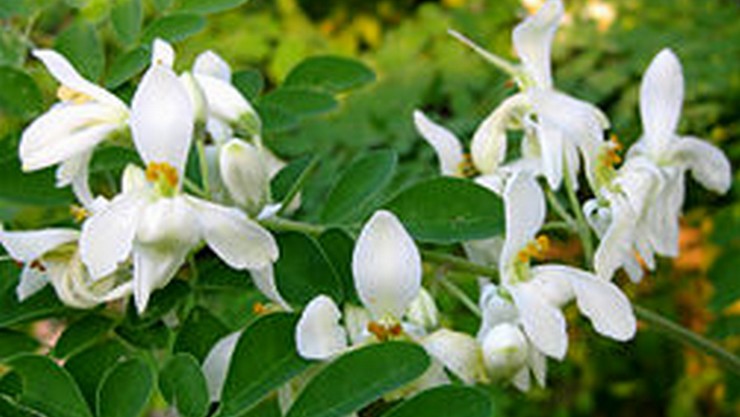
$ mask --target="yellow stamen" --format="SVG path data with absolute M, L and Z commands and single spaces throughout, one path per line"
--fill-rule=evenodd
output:
M 145 174 L 147 180 L 155 185 L 161 194 L 167 196 L 171 196 L 175 194 L 179 181 L 179 176 L 177 170 L 169 164 L 165 162 L 160 163 L 152 162 L 147 165 Z
M 542 259 L 550 248 L 550 242 L 547 236 L 541 235 L 534 240 L 528 243 L 517 255 L 517 260 L 522 263 L 528 263 L 532 259 Z
M 76 223 L 80 223 L 86 219 L 90 215 L 89 211 L 82 207 L 77 205 L 72 205 L 70 208 L 70 213 L 74 219 Z
M 403 332 L 401 325 L 397 323 L 393 324 L 383 324 L 376 322 L 370 322 L 367 326 L 367 330 L 372 334 L 380 341 L 386 341 L 394 337 L 400 336 Z
M 93 98 L 86 94 L 75 90 L 61 84 L 57 91 L 57 96 L 60 100 L 65 101 L 71 102 L 75 104 L 83 104 L 93 100 Z
M 268 312 L 268 308 L 262 303 L 261 302 L 257 302 L 253 304 L 253 312 L 257 315 L 262 315 Z
M 463 159 L 458 166 L 458 172 L 462 177 L 467 178 L 471 178 L 477 176 L 479 173 L 474 164 L 470 153 L 463 154 Z

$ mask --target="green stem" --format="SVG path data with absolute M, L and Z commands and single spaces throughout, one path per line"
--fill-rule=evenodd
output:
M 295 231 L 305 233 L 311 235 L 319 235 L 326 230 L 325 226 L 311 224 L 278 217 L 271 217 L 260 221 L 261 224 L 274 231 Z
M 205 191 L 203 190 L 196 184 L 191 180 L 187 178 L 183 178 L 183 184 L 186 190 L 190 192 L 195 195 L 204 199 L 208 199 L 209 198 Z
M 577 223 L 575 219 L 569 214 L 567 210 L 560 202 L 557 197 L 549 187 L 548 187 L 545 194 L 550 205 L 556 213 L 563 221 L 567 223 L 572 230 L 577 230 Z
M 465 36 L 458 32 L 450 29 L 448 32 L 451 36 L 472 49 L 486 60 L 511 76 L 515 78 L 518 76 L 519 72 L 515 66 L 511 63 L 489 52 Z
M 3 255 L 1 256 L 0 257 L 0 262 L 6 262 L 13 261 L 13 258 L 7 255 Z
M 205 147 L 203 140 L 196 140 L 196 146 L 198 154 L 198 158 L 201 177 L 201 182 L 203 194 L 209 198 L 211 194 L 210 190 L 208 162 L 206 158 Z
M 440 274 L 437 277 L 437 282 L 447 291 L 452 295 L 458 299 L 463 305 L 475 315 L 479 318 L 482 317 L 481 311 L 477 304 L 473 301 L 470 298 L 463 290 L 444 276 Z
M 586 266 L 590 268 L 593 260 L 594 253 L 592 236 L 590 228 L 585 218 L 575 191 L 575 187 L 571 178 L 566 171 L 565 178 L 565 185 L 566 191 L 572 210 L 575 214 L 577 222 L 577 227 L 576 229 L 580 237 L 583 246 L 585 262 Z
M 311 173 L 314 171 L 319 162 L 320 158 L 316 154 L 311 160 L 304 170 L 301 173 L 282 201 L 282 205 L 277 213 L 277 216 L 281 216 L 289 207 L 296 195 L 300 192 Z
M 725 367 L 736 374 L 740 376 L 740 358 L 699 334 L 692 331 L 672 321 L 653 311 L 638 305 L 634 305 L 634 309 L 638 318 L 652 326 L 658 331 L 701 352 L 714 357 Z
M 488 267 L 474 263 L 463 258 L 448 254 L 427 250 L 422 250 L 421 255 L 425 261 L 450 268 L 461 272 L 465 272 L 481 276 L 485 276 L 498 281 L 499 274 L 497 269 Z
M 562 230 L 566 231 L 571 232 L 575 231 L 575 229 L 572 225 L 565 221 L 551 221 L 544 224 L 541 229 L 543 231 L 549 231 Z

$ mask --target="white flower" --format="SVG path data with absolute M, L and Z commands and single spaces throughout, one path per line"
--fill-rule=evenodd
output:
M 0 242 L 12 258 L 23 263 L 23 269 L 16 291 L 19 301 L 23 301 L 42 289 L 50 282 L 61 301 L 74 308 L 90 308 L 101 303 L 124 297 L 131 293 L 132 287 L 130 281 L 126 281 L 115 272 L 96 282 L 92 280 L 80 260 L 77 245 L 80 232 L 70 229 L 46 229 L 30 231 L 7 232 L 0 227 Z
M 580 312 L 590 318 L 596 331 L 615 340 L 628 340 L 633 337 L 636 329 L 635 317 L 628 299 L 615 285 L 588 272 L 568 266 L 551 264 L 534 266 L 530 265 L 531 260 L 540 256 L 547 250 L 547 241 L 544 236 L 534 239 L 545 220 L 545 206 L 543 193 L 534 179 L 528 173 L 518 173 L 507 185 L 504 195 L 506 215 L 506 239 L 502 252 L 499 267 L 501 275 L 501 288 L 509 295 L 518 309 L 520 322 L 527 336 L 538 350 L 556 359 L 562 359 L 567 351 L 566 323 L 560 308 L 575 297 Z
M 44 63 L 47 69 L 55 79 L 61 83 L 57 94 L 60 101 L 26 128 L 22 135 L 19 150 L 24 171 L 33 171 L 59 164 L 57 172 L 57 187 L 71 185 L 79 200 L 86 205 L 93 200 L 88 184 L 88 164 L 94 148 L 101 142 L 115 133 L 124 130 L 127 124 L 129 113 L 127 106 L 113 94 L 83 78 L 62 55 L 52 50 L 34 50 L 33 55 Z
M 503 160 L 506 155 L 507 129 L 523 129 L 525 134 L 522 146 L 523 158 L 540 160 L 541 170 L 552 190 L 559 188 L 564 174 L 569 176 L 573 184 L 577 184 L 577 174 L 580 168 L 579 151 L 588 165 L 603 139 L 603 130 L 609 127 L 609 122 L 600 110 L 592 105 L 559 92 L 553 88 L 550 58 L 551 44 L 564 13 L 561 0 L 548 0 L 537 12 L 520 23 L 513 31 L 513 44 L 521 60 L 521 66 L 516 66 L 486 51 L 459 33 L 451 31 L 452 35 L 478 52 L 486 59 L 512 75 L 522 91 L 506 100 L 483 121 L 474 136 L 471 146 L 474 164 L 484 173 L 494 170 Z M 587 166 L 587 174 L 592 181 L 592 167 Z
M 132 100 L 131 124 L 133 139 L 140 156 L 147 165 L 146 173 L 135 166 L 128 166 L 124 174 L 122 192 L 103 210 L 95 213 L 83 225 L 80 247 L 82 259 L 95 280 L 110 273 L 131 256 L 134 270 L 133 286 L 134 298 L 139 312 L 144 310 L 152 291 L 165 285 L 174 276 L 190 251 L 203 241 L 228 265 L 236 269 L 263 270 L 278 258 L 278 249 L 273 237 L 268 232 L 238 209 L 225 207 L 181 193 L 182 177 L 193 133 L 193 107 L 186 89 L 172 70 L 167 55 L 155 55 L 154 62 L 143 78 Z

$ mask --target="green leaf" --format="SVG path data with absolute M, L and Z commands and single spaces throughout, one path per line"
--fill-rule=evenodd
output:
M 131 302 L 127 311 L 125 323 L 134 327 L 145 326 L 152 324 L 186 301 L 191 292 L 189 285 L 185 282 L 181 280 L 173 280 L 165 287 L 156 291 L 153 293 L 145 311 L 139 315 Z
M 58 316 L 68 311 L 68 310 L 58 299 L 53 289 L 49 287 L 45 288 L 22 302 L 19 302 L 16 295 L 14 286 L 0 294 L 0 327 L 7 327 L 13 325 L 25 323 L 51 316 Z M 1 271 L 10 271 L 17 270 L 17 268 L 6 268 Z M 0 279 L 8 279 L 8 275 L 3 274 Z
M 358 305 L 362 305 L 356 291 L 351 266 L 354 247 L 354 241 L 350 235 L 342 229 L 333 228 L 326 231 L 319 236 L 318 240 L 324 251 L 334 268 L 342 283 L 346 299 Z
M 206 380 L 196 359 L 187 354 L 177 354 L 166 363 L 159 375 L 159 386 L 164 399 L 178 410 L 179 414 L 184 417 L 204 417 L 208 412 L 210 403 Z
M 121 172 L 127 165 L 140 163 L 140 158 L 137 152 L 132 149 L 112 146 L 110 147 L 102 147 L 96 150 L 90 163 L 89 170 L 91 174 L 103 172 Z
M 321 219 L 324 223 L 337 224 L 356 221 L 362 218 L 369 206 L 391 180 L 395 172 L 397 161 L 396 153 L 391 150 L 383 150 L 370 153 L 353 163 L 340 178 L 328 196 L 321 215 Z
M 238 341 L 232 356 L 227 376 L 223 388 L 220 408 L 216 415 L 220 417 L 237 417 L 259 402 L 264 396 L 307 368 L 311 364 L 297 354 L 294 338 L 294 330 L 298 319 L 297 315 L 285 313 L 275 313 L 260 318 L 245 330 Z
M 264 79 L 260 71 L 252 69 L 235 72 L 232 76 L 232 83 L 241 93 L 247 100 L 252 101 L 257 98 L 264 87 Z
M 172 5 L 173 1 L 174 0 L 150 0 L 150 1 L 156 10 L 160 12 L 164 11 Z
M 287 196 L 290 190 L 308 167 L 312 159 L 312 156 L 305 156 L 291 162 L 281 170 L 272 178 L 270 187 L 273 200 L 282 202 Z
M 21 67 L 25 61 L 27 50 L 27 45 L 22 36 L 16 31 L 8 27 L 1 31 L 0 32 L 0 66 Z
M 492 413 L 492 404 L 488 396 L 476 388 L 459 386 L 443 386 L 425 391 L 402 403 L 383 415 L 383 417 L 415 417 L 419 416 L 430 417 L 447 417 L 453 415 L 469 417 L 490 417 Z
M 281 255 L 274 267 L 275 280 L 279 292 L 288 303 L 301 305 L 305 305 L 316 296 L 322 294 L 332 297 L 338 304 L 343 299 L 341 283 L 325 254 L 319 245 L 312 237 L 300 232 L 283 232 L 275 235 Z
M 284 86 L 297 86 L 310 88 L 334 94 L 357 88 L 373 81 L 375 77 L 373 71 L 359 61 L 335 56 L 325 56 L 323 57 L 311 57 L 298 64 L 288 75 L 285 81 Z
M 14 358 L 6 364 L 23 379 L 23 392 L 19 402 L 49 417 L 93 417 L 83 397 L 74 380 L 69 373 L 60 367 L 47 357 L 31 355 L 23 355 Z
M 503 201 L 494 193 L 468 180 L 448 177 L 440 177 L 418 183 L 403 191 L 385 206 L 397 215 L 415 238 L 422 241 L 440 243 L 451 243 L 470 240 L 488 238 L 504 232 Z
M 172 331 L 160 320 L 153 323 L 142 325 L 133 325 L 129 323 L 125 323 L 115 328 L 116 334 L 135 346 L 146 349 L 162 349 L 169 346 L 172 335 Z
M 348 353 L 331 363 L 309 382 L 288 412 L 286 417 L 342 417 L 361 409 L 383 395 L 409 383 L 423 374 L 429 365 L 430 361 L 423 348 L 414 344 L 399 342 L 390 342 L 368 346 Z
M 0 328 L 0 361 L 2 361 L 13 356 L 21 353 L 32 352 L 39 348 L 39 342 L 35 339 L 22 332 L 9 329 L 4 329 Z
M 337 108 L 338 104 L 336 100 L 329 94 L 310 90 L 293 88 L 280 88 L 261 97 L 260 104 L 264 106 L 279 108 L 293 114 L 300 119 L 316 116 L 329 112 Z
M 716 311 L 720 311 L 740 299 L 740 286 L 737 285 L 737 274 L 740 269 L 740 256 L 737 256 L 737 252 L 730 249 L 734 246 L 729 244 L 726 250 L 713 264 L 709 272 L 709 276 L 714 287 L 714 293 L 709 306 Z
M 96 409 L 96 400 L 97 390 L 100 383 L 107 370 L 115 364 L 121 358 L 127 354 L 127 350 L 120 342 L 113 340 L 109 340 L 88 348 L 70 357 L 65 364 L 65 369 L 73 376 L 90 408 L 91 409 Z
M 228 10 L 245 4 L 248 0 L 182 0 L 180 10 L 189 12 L 206 14 L 215 13 Z
M 43 106 L 42 95 L 34 80 L 24 72 L 18 69 L 8 66 L 0 66 L 0 114 L 5 113 L 16 116 L 23 117 L 27 117 L 35 114 L 42 110 Z
M 140 359 L 130 359 L 115 366 L 108 371 L 101 381 L 97 394 L 97 417 L 138 417 L 144 412 L 154 388 L 154 376 L 147 363 Z
M 263 104 L 257 103 L 256 105 L 256 109 L 262 121 L 262 128 L 264 132 L 273 133 L 278 133 L 287 131 L 295 128 L 299 125 L 300 121 L 299 117 L 294 113 L 275 105 L 268 103 Z
M 206 309 L 198 306 L 193 309 L 184 323 L 176 338 L 173 350 L 174 353 L 183 352 L 189 353 L 196 358 L 198 362 L 202 362 L 216 342 L 228 334 L 229 330 L 225 325 Z
M 60 358 L 64 358 L 73 354 L 91 345 L 97 341 L 113 327 L 113 320 L 99 315 L 91 314 L 73 323 L 64 331 L 54 347 L 54 355 Z
M 178 42 L 204 29 L 206 21 L 202 16 L 194 14 L 173 14 L 161 18 L 153 22 L 146 28 L 142 37 L 142 43 L 147 44 L 151 44 L 155 38 L 161 38 L 170 42 Z
M 142 46 L 125 53 L 116 57 L 110 67 L 107 75 L 105 84 L 107 88 L 112 89 L 116 88 L 132 78 L 140 72 L 149 64 L 151 52 L 149 48 Z
M 103 45 L 94 27 L 90 24 L 79 20 L 59 34 L 55 41 L 54 47 L 67 58 L 82 76 L 89 80 L 97 80 L 100 76 L 105 66 L 105 59 Z
M 116 33 L 120 40 L 125 44 L 133 43 L 137 38 L 141 29 L 143 18 L 143 10 L 141 0 L 115 0 L 111 12 L 111 22 Z

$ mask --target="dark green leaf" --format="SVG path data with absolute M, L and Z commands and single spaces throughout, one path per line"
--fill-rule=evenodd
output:
M 249 70 L 236 71 L 232 76 L 232 83 L 242 94 L 247 100 L 252 101 L 257 98 L 264 87 L 264 79 L 262 75 L 258 70 L 251 69 Z
M 24 405 L 44 414 L 49 417 L 92 417 L 83 397 L 73 378 L 64 370 L 47 357 L 28 355 L 16 356 L 6 364 L 23 379 L 23 392 L 19 402 Z
M 150 60 L 150 56 L 151 52 L 149 48 L 145 47 L 138 47 L 115 58 L 108 71 L 105 84 L 107 88 L 112 89 L 116 88 L 132 78 L 146 67 Z
M 215 343 L 229 333 L 229 329 L 219 320 L 205 308 L 199 307 L 195 307 L 190 314 L 184 323 L 176 338 L 173 351 L 176 352 L 185 352 L 194 356 L 198 362 L 202 362 Z
M 198 289 L 238 289 L 243 290 L 252 288 L 248 274 L 243 271 L 233 269 L 227 265 L 216 256 L 198 257 L 199 277 L 195 287 Z
M 284 132 L 296 128 L 299 124 L 300 120 L 297 115 L 279 106 L 268 104 L 270 103 L 263 104 L 257 103 L 256 109 L 262 121 L 263 132 L 274 133 Z
M 401 192 L 386 207 L 396 214 L 416 239 L 429 242 L 447 243 L 488 238 L 504 232 L 503 202 L 496 194 L 468 180 L 448 177 L 441 177 L 419 183 Z
M 113 327 L 113 321 L 106 317 L 93 314 L 73 323 L 65 330 L 57 342 L 54 349 L 54 355 L 61 358 L 69 356 L 89 346 L 97 341 Z
M 261 97 L 260 102 L 261 105 L 275 108 L 280 108 L 287 112 L 292 113 L 300 119 L 315 116 L 329 112 L 335 109 L 338 105 L 337 101 L 330 95 L 326 93 L 296 88 L 280 88 Z
M 38 341 L 24 333 L 9 329 L 4 329 L 0 328 L 0 362 L 12 356 L 22 353 L 35 351 L 39 346 Z
M 97 389 L 101 380 L 108 369 L 112 367 L 120 358 L 127 354 L 126 348 L 119 342 L 113 340 L 109 340 L 93 346 L 82 351 L 70 357 L 65 364 L 65 369 L 72 375 L 79 386 L 82 393 L 90 409 L 96 409 L 96 399 Z
M 16 116 L 25 117 L 30 116 L 42 110 L 43 106 L 41 93 L 33 79 L 24 72 L 18 69 L 8 66 L 0 66 L 0 113 L 5 113 Z
M 55 49 L 67 57 L 71 63 L 81 75 L 89 80 L 97 80 L 100 76 L 105 66 L 105 59 L 103 45 L 95 28 L 91 25 L 80 20 L 70 26 L 60 34 L 55 41 Z
M 709 276 L 714 287 L 714 295 L 711 300 L 710 305 L 715 311 L 719 311 L 740 299 L 740 287 L 737 283 L 737 275 L 740 268 L 740 256 L 737 256 L 737 252 L 727 249 L 713 264 L 709 272 Z
M 421 393 L 399 405 L 383 415 L 383 417 L 446 417 L 454 415 L 469 417 L 490 417 L 492 412 L 492 405 L 488 396 L 479 390 L 471 387 L 453 386 L 442 386 Z
M 49 287 L 47 287 L 20 303 L 17 298 L 14 288 L 10 288 L 0 295 L 0 327 L 5 327 L 28 322 L 55 315 L 60 315 L 69 310 L 59 301 L 53 289 Z M 7 275 L 0 278 L 7 279 Z
M 156 322 L 144 325 L 133 325 L 129 323 L 125 323 L 115 328 L 116 335 L 117 334 L 128 342 L 138 347 L 146 349 L 159 349 L 168 347 L 172 336 L 172 332 L 161 320 Z
M 154 7 L 157 11 L 161 12 L 165 10 L 171 6 L 173 2 L 173 0 L 150 0 Z
M 273 201 L 282 201 L 286 198 L 288 193 L 307 168 L 312 160 L 312 156 L 305 156 L 293 161 L 281 170 L 272 179 L 270 184 Z
M 369 346 L 347 353 L 330 364 L 309 382 L 288 412 L 286 417 L 341 417 L 361 409 L 384 394 L 408 384 L 423 374 L 431 362 L 422 347 L 414 344 L 398 342 L 389 342 Z
M 153 293 L 150 299 L 146 310 L 140 315 L 137 313 L 133 303 L 129 304 L 126 317 L 126 322 L 134 327 L 150 325 L 157 321 L 187 300 L 191 292 L 189 285 L 185 282 L 181 280 L 173 280 L 164 288 L 158 290 Z
M 101 381 L 97 394 L 97 417 L 138 417 L 142 414 L 154 389 L 154 376 L 148 365 L 142 359 L 131 359 L 116 365 L 108 371 Z
M 2 410 L 2 417 L 47 417 L 37 411 L 18 403 L 16 400 L 4 394 L 0 394 L 0 410 Z
M 397 156 L 393 150 L 383 150 L 370 153 L 353 163 L 340 178 L 328 196 L 321 215 L 322 222 L 333 224 L 339 224 L 356 221 L 362 218 L 369 206 L 391 180 L 395 172 L 397 161 Z
M 234 8 L 244 4 L 249 0 L 182 0 L 180 10 L 189 12 L 206 14 L 219 12 Z
M 354 241 L 345 230 L 332 228 L 326 231 L 319 236 L 318 240 L 338 275 L 342 283 L 346 299 L 358 305 L 362 304 L 360 301 L 355 288 L 351 266 L 354 247 Z
M 202 30 L 205 26 L 205 20 L 202 16 L 194 14 L 173 14 L 154 21 L 146 28 L 142 37 L 142 42 L 149 45 L 156 38 L 161 38 L 170 42 L 178 42 Z
M 133 43 L 137 38 L 141 29 L 143 17 L 143 10 L 141 0 L 115 0 L 111 12 L 111 21 L 114 29 L 119 38 L 123 43 L 128 44 Z
M 274 270 L 277 287 L 279 292 L 288 303 L 304 305 L 316 296 L 322 294 L 330 296 L 337 302 L 341 302 L 343 298 L 341 284 L 334 270 L 320 246 L 313 238 L 305 234 L 297 232 L 286 232 L 275 235 L 280 250 L 281 256 L 275 264 Z
M 334 94 L 357 88 L 363 85 L 374 81 L 375 77 L 373 71 L 359 61 L 335 56 L 326 56 L 322 57 L 311 57 L 298 64 L 287 76 L 284 85 L 289 86 L 297 86 L 311 88 Z
M 241 415 L 261 400 L 264 396 L 307 368 L 311 364 L 299 356 L 296 350 L 294 339 L 294 330 L 299 316 L 285 313 L 274 313 L 261 318 L 248 327 L 241 336 L 234 351 L 222 393 L 221 406 L 217 414 L 218 417 L 235 417 Z
M 89 167 L 89 172 L 92 174 L 102 172 L 118 172 L 123 170 L 127 165 L 132 164 L 140 163 L 140 158 L 138 154 L 135 150 L 121 147 L 104 147 L 100 149 L 96 149 Z
M 206 380 L 196 359 L 187 354 L 177 354 L 166 363 L 159 375 L 159 385 L 161 393 L 167 402 L 176 408 L 182 417 L 204 417 L 208 411 L 210 403 Z

